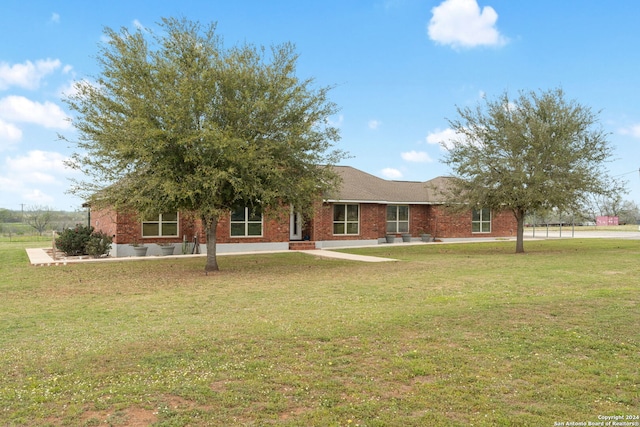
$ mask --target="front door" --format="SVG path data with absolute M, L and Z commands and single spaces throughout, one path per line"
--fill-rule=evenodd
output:
M 290 215 L 290 240 L 302 240 L 302 216 L 297 212 L 292 207 Z

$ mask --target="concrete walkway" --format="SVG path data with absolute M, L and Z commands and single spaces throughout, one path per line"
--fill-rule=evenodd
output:
M 159 256 L 103 258 L 78 257 L 53 259 L 49 256 L 45 249 L 39 248 L 28 248 L 26 251 L 32 265 L 44 266 L 51 265 L 65 265 L 69 263 L 94 262 L 117 262 L 139 260 L 158 260 L 174 258 L 195 257 L 204 257 L 204 254 Z M 536 229 L 534 234 L 533 229 L 526 229 L 524 235 L 525 240 L 538 240 L 564 238 L 602 238 L 625 239 L 640 239 L 640 231 L 582 231 L 578 229 L 572 231 L 570 226 L 560 232 L 556 230 L 551 230 L 547 233 L 547 229 L 541 228 Z M 293 252 L 298 252 L 314 256 L 363 262 L 384 262 L 399 261 L 395 259 L 337 252 L 331 249 L 351 249 L 355 247 L 333 247 L 329 249 L 320 249 L 300 251 L 275 251 L 280 253 Z M 405 243 L 397 243 L 363 246 L 368 248 L 384 246 L 430 245 L 435 244 L 499 241 L 515 241 L 515 237 L 501 239 L 489 238 L 457 239 L 445 239 L 438 243 L 427 243 L 416 241 Z M 275 253 L 271 251 L 220 253 L 217 256 Z
M 384 262 L 399 261 L 396 259 L 361 255 L 338 252 L 331 250 L 319 249 L 314 250 L 304 251 L 297 251 L 303 253 L 310 255 L 317 256 L 325 258 L 342 259 L 347 260 L 365 262 Z
M 205 254 L 188 255 L 153 256 L 137 257 L 133 256 L 127 257 L 92 258 L 87 256 L 81 257 L 62 257 L 54 260 L 47 252 L 45 248 L 27 248 L 26 251 L 31 264 L 37 266 L 67 265 L 73 263 L 102 262 L 121 262 L 139 260 L 145 260 L 149 261 L 154 260 L 173 259 L 189 257 L 205 257 Z M 252 252 L 220 253 L 216 256 L 263 254 L 272 253 L 284 253 L 297 252 L 318 257 L 365 262 L 382 262 L 399 261 L 394 259 L 345 253 L 322 249 L 315 250 L 295 251 L 260 251 Z

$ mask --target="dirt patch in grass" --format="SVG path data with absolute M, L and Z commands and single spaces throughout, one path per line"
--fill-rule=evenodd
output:
M 136 407 L 120 410 L 114 412 L 106 411 L 88 411 L 84 412 L 81 418 L 84 426 L 89 426 L 106 424 L 112 426 L 145 427 L 153 424 L 158 421 L 157 411 Z

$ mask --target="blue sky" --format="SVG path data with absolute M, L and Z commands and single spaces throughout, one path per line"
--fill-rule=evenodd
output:
M 485 95 L 494 98 L 507 90 L 513 97 L 521 90 L 544 90 L 562 87 L 569 97 L 600 112 L 600 121 L 616 151 L 616 159 L 608 165 L 612 175 L 628 180 L 628 199 L 640 203 L 639 149 L 640 141 L 640 30 L 637 0 L 595 1 L 515 0 L 276 0 L 193 0 L 144 2 L 140 1 L 4 0 L 0 11 L 0 207 L 10 209 L 39 205 L 66 210 L 78 209 L 83 201 L 66 193 L 76 173 L 65 168 L 62 162 L 75 150 L 56 138 L 61 133 L 73 139 L 74 131 L 66 119 L 70 113 L 60 99 L 75 80 L 89 79 L 98 72 L 95 60 L 105 27 L 155 28 L 161 17 L 184 17 L 204 23 L 215 22 L 227 46 L 245 42 L 266 46 L 287 42 L 294 42 L 300 55 L 298 76 L 315 78 L 318 86 L 335 85 L 331 98 L 342 111 L 331 119 L 342 129 L 339 147 L 353 156 L 342 162 L 383 178 L 424 181 L 449 172 L 440 161 L 444 153 L 437 143 L 448 132 L 448 119 L 456 118 L 456 106 L 475 106 Z

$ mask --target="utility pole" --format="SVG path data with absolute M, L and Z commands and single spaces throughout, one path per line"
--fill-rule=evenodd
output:
M 24 223 L 24 208 L 25 204 L 23 203 L 19 204 L 21 205 L 21 223 Z

